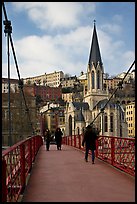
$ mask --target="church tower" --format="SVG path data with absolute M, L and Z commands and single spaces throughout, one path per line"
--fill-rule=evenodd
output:
M 87 90 L 85 94 L 84 92 L 84 102 L 88 102 L 89 106 L 91 111 L 97 103 L 99 101 L 108 97 L 108 93 L 105 89 L 103 85 L 103 80 L 104 70 L 102 61 L 100 51 L 97 34 L 95 22 L 95 20 L 94 19 L 94 24 L 92 40 L 90 52 L 88 64 L 87 71 Z

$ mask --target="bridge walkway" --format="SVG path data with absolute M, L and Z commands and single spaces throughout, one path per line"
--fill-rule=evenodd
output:
M 89 162 L 85 162 L 84 157 L 84 152 L 81 151 L 73 147 L 65 145 L 62 145 L 62 151 L 56 149 L 56 145 L 52 144 L 49 151 L 45 150 L 45 143 L 40 149 L 37 155 L 29 178 L 28 183 L 24 192 L 21 202 L 135 202 L 135 178 L 111 166 L 96 158 L 95 160 L 95 164 L 92 164 L 90 156 L 89 158 Z

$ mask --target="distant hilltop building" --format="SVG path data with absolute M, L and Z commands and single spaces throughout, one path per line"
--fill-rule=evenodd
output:
M 60 81 L 63 77 L 64 79 L 64 73 L 61 71 L 56 71 L 54 72 L 46 74 L 48 73 L 46 73 L 43 75 L 33 77 L 25 78 L 23 79 L 24 83 L 25 84 L 29 84 L 27 85 L 32 84 L 41 85 L 53 87 L 57 87 L 60 86 Z
M 132 72 L 127 74 L 126 78 L 125 79 L 125 81 L 128 81 L 130 79 L 135 79 L 135 70 L 136 69 L 132 70 Z M 123 72 L 119 74 L 115 77 L 117 78 L 121 78 L 121 79 L 125 77 L 126 74 L 126 72 Z
M 18 88 L 19 84 L 19 80 L 17 79 L 10 79 L 10 89 L 11 93 L 15 93 L 19 92 L 19 86 Z M 2 93 L 8 93 L 9 89 L 7 88 L 9 87 L 8 82 L 8 78 L 2 78 Z
M 61 84 L 62 88 L 67 87 L 75 87 L 73 86 L 79 83 L 79 82 L 78 78 L 75 76 L 71 76 L 69 77 L 65 77 L 61 79 Z

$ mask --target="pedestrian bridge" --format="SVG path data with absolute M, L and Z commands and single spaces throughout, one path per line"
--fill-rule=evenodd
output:
M 84 149 L 78 148 L 77 145 L 77 139 L 71 140 L 72 136 L 66 140 L 66 137 L 63 141 L 62 150 L 57 150 L 56 145 L 54 144 L 50 145 L 50 151 L 46 151 L 45 145 L 40 137 L 36 136 L 36 137 L 28 139 L 10 148 L 12 150 L 3 150 L 3 164 L 2 166 L 3 170 L 2 193 L 3 201 L 11 202 L 15 201 L 22 202 L 135 202 L 135 179 L 134 174 L 125 171 L 100 158 L 99 157 L 102 148 L 98 146 L 95 162 L 95 164 L 92 164 L 91 159 L 91 155 L 89 155 L 89 161 L 85 163 L 84 156 Z M 131 153 L 127 158 L 134 157 Z M 112 154 L 114 157 L 114 153 L 112 150 Z M 25 158 L 22 161 L 21 157 Z M 116 163 L 114 159 L 113 164 Z M 6 180 L 3 180 L 5 176 Z

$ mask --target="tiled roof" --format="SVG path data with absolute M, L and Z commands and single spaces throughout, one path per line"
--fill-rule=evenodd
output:
M 100 109 L 104 108 L 104 107 L 106 104 L 108 100 L 109 99 L 102 99 L 104 100 L 100 100 L 94 107 L 93 110 L 97 109 L 96 108 L 96 107 Z M 111 106 L 109 107 L 112 108 L 116 108 L 114 107 L 118 108 L 118 106 L 121 110 L 121 106 L 115 102 L 113 101 L 109 101 L 107 105 Z
M 72 102 L 73 106 L 78 110 L 80 110 L 81 107 L 83 110 L 88 110 L 89 108 L 89 106 L 87 102 Z

